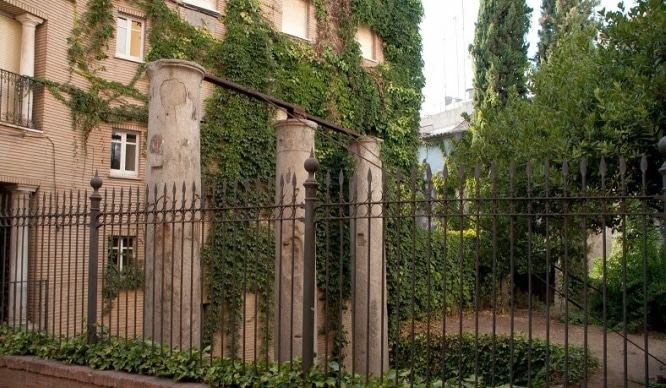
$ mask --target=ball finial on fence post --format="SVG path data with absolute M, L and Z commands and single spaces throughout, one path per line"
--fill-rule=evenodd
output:
M 311 149 L 310 157 L 305 160 L 304 165 L 305 170 L 307 171 L 310 177 L 313 177 L 314 173 L 319 169 L 320 165 L 319 161 L 315 158 L 313 149 L 312 151 Z
M 96 169 L 95 174 L 91 179 L 90 181 L 90 185 L 93 189 L 95 191 L 99 190 L 102 187 L 103 183 L 103 182 L 100 176 L 99 178 L 98 172 Z

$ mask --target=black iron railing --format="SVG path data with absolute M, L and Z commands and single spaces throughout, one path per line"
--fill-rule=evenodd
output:
M 28 128 L 34 128 L 33 117 L 33 96 L 34 82 L 30 77 L 24 76 L 0 69 L 0 122 L 4 122 L 10 124 Z
M 0 225 L 4 231 L 0 253 L 1 301 L 5 316 L 20 299 L 25 307 L 13 319 L 38 325 L 57 338 L 105 333 L 93 339 L 102 344 L 111 336 L 145 338 L 148 347 L 166 343 L 168 349 L 208 348 L 201 362 L 223 357 L 252 371 L 265 367 L 281 353 L 299 357 L 301 351 L 290 341 L 277 341 L 278 335 L 312 331 L 316 351 L 302 353 L 332 376 L 342 379 L 344 370 L 365 376 L 373 357 L 384 358 L 378 365 L 385 379 L 409 379 L 432 385 L 447 381 L 454 386 L 551 386 L 555 385 L 616 386 L 656 378 L 666 363 L 664 335 L 653 331 L 666 331 L 658 287 L 665 286 L 662 196 L 642 190 L 630 191 L 627 171 L 637 171 L 645 189 L 646 164 L 600 163 L 593 167 L 583 162 L 526 166 L 522 169 L 459 171 L 434 174 L 426 169 L 376 178 L 362 172 L 353 178 L 321 172 L 302 183 L 292 179 L 205 185 L 200 197 L 192 185 L 115 190 L 94 181 L 94 193 L 33 197 L 31 209 L 0 209 Z M 371 178 L 384 186 L 381 201 L 349 190 Z M 358 331 L 381 334 L 386 339 L 373 348 Z M 310 308 L 315 328 L 300 327 L 299 313 Z M 316 266 L 303 268 L 297 258 L 305 251 L 305 259 L 316 251 Z M 23 290 L 13 286 L 18 281 L 38 283 L 47 290 Z M 387 284 L 368 285 L 373 271 L 380 271 Z M 15 247 L 29 229 L 29 254 Z M 388 315 L 370 321 L 368 311 L 386 308 Z M 366 273 L 358 264 L 361 256 L 379 258 L 379 267 L 366 259 Z M 299 203 L 294 195 L 306 184 L 308 202 Z M 278 279 L 275 272 L 280 268 L 293 272 Z M 315 291 L 315 299 L 303 298 L 303 290 Z M 12 275 L 14 268 L 27 268 L 22 274 Z M 364 361 L 357 349 L 368 348 Z M 373 238 L 382 242 L 375 250 Z M 293 319 L 279 320 L 285 313 Z

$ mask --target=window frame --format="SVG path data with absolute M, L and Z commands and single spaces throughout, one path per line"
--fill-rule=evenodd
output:
M 123 13 L 119 13 L 116 18 L 116 44 L 115 57 L 137 62 L 143 62 L 144 58 L 145 32 L 146 28 L 145 24 L 147 20 Z M 132 22 L 138 22 L 141 24 L 140 39 L 140 52 L 139 56 L 133 56 L 130 54 L 131 50 L 132 31 Z M 120 29 L 120 22 L 121 18 L 127 21 L 125 41 L 126 43 L 125 52 L 120 52 L 118 43 L 119 41 L 118 36 Z
M 184 0 L 184 3 L 188 5 L 193 6 L 198 8 L 212 11 L 217 12 L 217 7 L 216 0 Z
M 372 63 L 379 63 L 377 52 L 379 43 L 378 38 L 375 32 L 371 29 L 364 25 L 362 25 L 357 28 L 355 35 L 355 40 L 359 45 L 360 53 L 360 57 L 364 60 L 370 61 Z M 366 47 L 370 52 L 370 57 L 366 56 L 364 50 L 364 45 L 361 38 L 364 33 L 368 33 L 370 47 Z
M 136 259 L 136 242 L 137 240 L 135 236 L 123 235 L 114 235 L 110 237 L 111 242 L 109 260 L 111 260 L 117 268 L 119 274 L 122 274 L 125 267 L 131 267 Z
M 284 0 L 282 4 L 282 16 L 280 29 L 282 33 L 300 39 L 307 41 L 311 41 L 312 39 L 310 32 L 310 22 L 311 4 L 309 0 Z M 304 24 L 304 36 L 300 35 L 293 30 L 287 32 L 285 29 L 286 24 L 285 23 L 286 18 L 285 5 L 287 1 L 291 1 L 300 2 L 304 3 L 304 13 L 302 21 Z M 294 18 L 287 20 L 296 20 Z
M 110 170 L 109 177 L 130 178 L 137 178 L 139 173 L 139 164 L 140 160 L 139 156 L 140 140 L 140 132 L 113 128 L 111 133 L 110 162 Z M 127 144 L 131 144 L 135 145 L 134 156 L 135 170 L 126 170 Z M 113 169 L 114 151 L 114 143 L 120 143 L 119 162 L 119 169 Z M 127 139 L 127 135 L 135 135 L 135 143 L 128 143 Z M 119 142 L 113 139 L 115 134 L 120 134 L 121 138 Z

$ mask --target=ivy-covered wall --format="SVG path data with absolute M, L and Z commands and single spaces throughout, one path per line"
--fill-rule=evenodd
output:
M 201 63 L 212 73 L 301 106 L 311 113 L 337 123 L 359 133 L 376 135 L 384 140 L 384 156 L 387 163 L 405 168 L 413 167 L 419 132 L 419 113 L 423 83 L 420 36 L 418 26 L 422 16 L 421 0 L 355 0 L 333 1 L 313 0 L 317 25 L 317 40 L 313 43 L 289 37 L 275 30 L 262 11 L 260 0 L 228 0 L 221 19 L 225 30 L 224 39 L 215 39 L 210 33 L 187 24 L 167 2 L 158 0 L 126 0 L 145 12 L 148 26 L 146 62 L 162 58 L 180 58 Z M 82 88 L 69 83 L 57 84 L 42 80 L 70 108 L 75 127 L 87 134 L 101 123 L 146 122 L 146 93 L 135 88 L 136 78 L 126 85 L 106 80 L 104 64 L 110 54 L 109 42 L 114 36 L 113 0 L 88 0 L 85 12 L 77 18 L 70 37 L 68 55 L 72 72 L 86 80 L 89 87 Z M 252 178 L 272 172 L 274 155 L 266 151 L 273 148 L 272 122 L 274 115 L 272 107 L 262 102 L 256 103 L 219 88 L 207 103 L 202 134 L 204 168 L 209 175 L 221 178 Z M 374 67 L 361 66 L 359 45 L 353 37 L 360 23 L 369 26 L 384 43 L 385 62 Z M 143 76 L 143 66 L 138 66 L 136 79 Z M 323 159 L 329 154 L 321 146 Z M 346 144 L 349 139 L 339 139 Z
M 421 0 L 312 0 L 316 18 L 317 38 L 315 42 L 300 40 L 278 32 L 267 18 L 260 0 L 228 0 L 221 19 L 225 32 L 222 40 L 191 25 L 180 17 L 174 3 L 161 0 L 125 0 L 146 14 L 148 49 L 145 60 L 151 61 L 163 58 L 178 58 L 199 62 L 211 73 L 300 106 L 310 113 L 336 123 L 355 132 L 377 136 L 383 139 L 383 158 L 385 167 L 391 172 L 399 167 L 407 171 L 415 165 L 419 134 L 419 115 L 424 79 L 422 74 L 421 41 L 418 28 L 423 13 Z M 72 73 L 86 80 L 87 88 L 42 80 L 53 94 L 70 108 L 75 130 L 83 131 L 84 138 L 101 123 L 146 122 L 146 94 L 135 87 L 136 80 L 143 76 L 143 66 L 138 67 L 135 79 L 127 85 L 104 79 L 104 66 L 115 27 L 112 0 L 88 0 L 86 10 L 78 17 L 69 41 L 69 56 Z M 216 87 L 213 96 L 207 100 L 201 131 L 202 170 L 208 181 L 245 182 L 272 176 L 275 170 L 275 139 L 272 124 L 276 114 L 274 106 Z M 239 252 L 267 258 L 247 264 L 258 268 L 235 265 L 234 257 L 217 254 L 216 236 L 230 231 L 213 229 L 205 256 L 211 274 L 236 279 L 239 271 L 261 274 L 256 279 L 272 279 L 272 256 L 265 252 L 273 246 L 273 241 L 257 241 Z M 317 133 L 317 155 L 325 172 L 349 171 L 351 156 L 347 149 L 350 139 L 321 127 Z M 373 67 L 364 67 L 361 62 L 359 45 L 354 38 L 357 27 L 362 24 L 368 26 L 382 41 L 385 61 Z M 226 293 L 224 297 L 232 310 L 241 311 L 242 295 Z M 219 300 L 227 285 L 211 284 L 210 300 Z M 267 284 L 257 288 L 263 301 L 271 300 L 271 287 Z M 219 329 L 219 325 L 208 322 L 208 335 Z M 211 305 L 213 315 L 217 315 L 222 307 Z M 242 237 L 241 227 L 237 224 L 233 233 Z M 264 313 L 269 314 L 270 303 L 264 303 Z M 338 274 L 350 271 L 346 267 L 336 269 Z M 266 198 L 272 198 L 272 193 L 265 192 Z M 219 244 L 238 244 L 227 241 Z

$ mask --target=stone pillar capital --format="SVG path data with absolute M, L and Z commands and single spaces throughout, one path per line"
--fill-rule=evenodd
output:
M 276 130 L 285 126 L 299 126 L 308 127 L 312 129 L 317 129 L 318 124 L 312 121 L 304 119 L 290 118 L 284 119 L 279 119 L 275 121 L 273 125 Z
M 177 59 L 161 59 L 151 62 L 147 63 L 146 68 L 146 72 L 149 78 L 153 78 L 157 72 L 161 70 L 165 70 L 169 68 L 176 69 L 186 72 L 191 71 L 195 73 L 199 73 L 202 80 L 205 73 L 205 68 L 197 63 L 189 61 Z
M 363 144 L 364 143 L 376 143 L 380 146 L 383 142 L 383 139 L 373 136 L 368 135 L 364 135 L 360 137 L 359 137 L 354 140 L 354 142 Z
M 33 194 L 38 188 L 38 186 L 19 184 L 9 185 L 9 189 L 12 193 L 19 194 Z
M 25 13 L 15 17 L 16 20 L 22 23 L 22 25 L 27 26 L 34 28 L 38 25 L 44 22 L 42 21 L 45 21 L 41 18 L 36 16 L 29 13 Z

